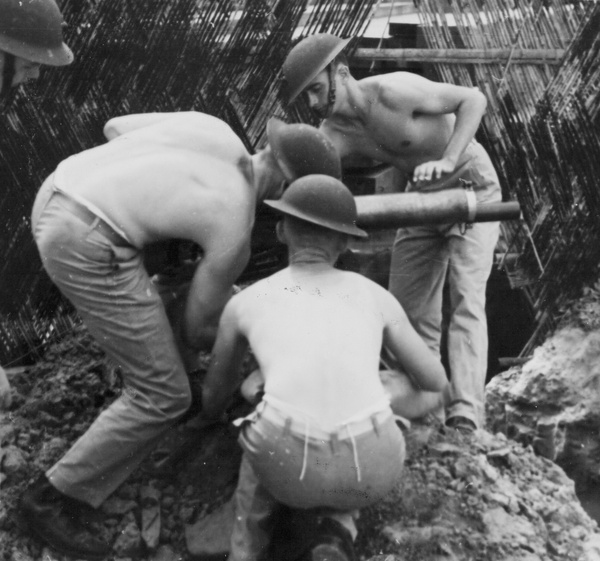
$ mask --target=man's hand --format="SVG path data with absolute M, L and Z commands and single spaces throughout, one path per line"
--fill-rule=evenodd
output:
M 426 162 L 416 167 L 413 173 L 413 178 L 412 180 L 414 184 L 424 183 L 442 179 L 443 175 L 452 173 L 457 163 L 448 158 L 443 158 L 439 160 Z
M 8 409 L 12 403 L 12 398 L 10 386 L 5 370 L 0 366 L 0 411 Z

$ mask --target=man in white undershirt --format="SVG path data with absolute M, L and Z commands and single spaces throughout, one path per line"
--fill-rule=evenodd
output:
M 240 366 L 248 347 L 252 350 L 264 379 L 264 398 L 242 428 L 240 442 L 244 452 L 235 499 L 236 511 L 229 561 L 254 561 L 262 558 L 270 545 L 272 516 L 280 504 L 297 509 L 314 509 L 324 533 L 315 542 L 304 545 L 311 550 L 312 559 L 354 559 L 352 542 L 356 534 L 353 518 L 356 510 L 380 500 L 392 490 L 400 475 L 404 458 L 404 437 L 397 425 L 379 371 L 380 352 L 384 345 L 407 373 L 395 376 L 404 381 L 403 403 L 395 402 L 395 409 L 408 417 L 419 417 L 436 404 L 447 382 L 442 364 L 413 329 L 398 301 L 385 289 L 361 275 L 333 268 L 338 256 L 344 251 L 351 236 L 366 236 L 356 225 L 356 204 L 350 192 L 339 180 L 321 175 L 309 175 L 294 182 L 279 201 L 265 201 L 284 215 L 277 227 L 278 238 L 288 246 L 289 267 L 241 291 L 228 302 L 221 318 L 212 360 L 203 389 L 203 419 L 218 418 L 226 408 L 231 394 L 239 383 Z

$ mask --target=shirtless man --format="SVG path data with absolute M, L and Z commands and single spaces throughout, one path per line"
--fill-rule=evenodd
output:
M 378 374 L 380 351 L 384 344 L 409 375 L 397 375 L 405 381 L 402 413 L 408 417 L 420 416 L 437 400 L 432 398 L 448 383 L 441 363 L 412 328 L 401 306 L 390 293 L 365 277 L 333 268 L 338 256 L 345 250 L 350 236 L 366 236 L 356 225 L 356 205 L 350 191 L 338 180 L 321 175 L 311 175 L 293 182 L 280 201 L 265 201 L 284 215 L 277 227 L 278 238 L 288 246 L 289 267 L 243 290 L 229 301 L 224 310 L 203 392 L 203 418 L 219 417 L 239 382 L 240 367 L 248 346 L 252 350 L 265 381 L 263 400 L 241 429 L 240 442 L 244 452 L 235 499 L 236 511 L 229 561 L 261 560 L 270 542 L 269 520 L 278 503 L 301 509 L 318 509 L 315 513 L 338 521 L 327 525 L 331 540 L 312 544 L 312 559 L 352 559 L 352 541 L 356 534 L 352 511 L 378 501 L 394 488 L 404 460 L 403 434 L 395 424 L 388 397 Z
M 312 126 L 287 124 L 272 118 L 267 128 L 270 146 L 252 156 L 227 124 L 213 116 L 192 112 L 129 115 L 108 121 L 104 131 L 109 142 L 65 159 L 43 185 L 34 204 L 31 218 L 34 235 L 46 271 L 64 295 L 73 303 L 92 335 L 122 370 L 125 389 L 63 457 L 40 478 L 21 500 L 21 516 L 34 534 L 60 552 L 76 558 L 102 558 L 111 548 L 78 523 L 83 504 L 97 508 L 129 475 L 190 405 L 190 387 L 176 341 L 177 335 L 191 349 L 210 348 L 222 308 L 230 296 L 233 284 L 248 262 L 256 205 L 266 197 L 279 197 L 285 184 L 312 170 L 339 176 L 340 162 L 330 142 Z M 162 301 L 143 266 L 142 249 L 149 243 L 173 238 L 194 241 L 204 252 L 193 278 L 181 321 L 171 328 Z
M 494 202 L 502 199 L 497 175 L 485 150 L 473 139 L 486 107 L 486 99 L 478 89 L 433 82 L 411 72 L 398 72 L 355 80 L 350 73 L 342 51 L 349 41 L 327 34 L 319 34 L 304 39 L 291 50 L 284 64 L 288 101 L 293 102 L 303 91 L 310 106 L 324 119 L 320 128 L 334 143 L 342 159 L 360 156 L 391 164 L 404 173 L 409 180 L 408 190 L 433 190 L 470 184 L 479 202 Z M 425 225 L 400 228 L 397 232 L 392 255 L 389 289 L 399 300 L 417 331 L 435 353 L 439 355 L 442 327 L 442 294 L 446 280 L 449 287 L 448 353 L 451 385 L 446 405 L 446 423 L 466 432 L 482 426 L 484 419 L 484 389 L 487 366 L 487 327 L 485 311 L 485 291 L 493 260 L 493 252 L 499 235 L 499 223 Z
M 9 104 L 17 90 L 16 86 L 28 81 L 38 79 L 40 64 L 46 64 L 56 66 L 70 64 L 74 58 L 69 48 L 62 40 L 62 16 L 54 0 L 40 0 L 36 2 L 18 2 L 14 0 L 0 0 L 0 110 L 5 109 Z M 9 408 L 12 402 L 11 390 L 6 372 L 0 365 L 0 411 Z M 40 33 L 40 29 L 44 29 L 45 33 Z

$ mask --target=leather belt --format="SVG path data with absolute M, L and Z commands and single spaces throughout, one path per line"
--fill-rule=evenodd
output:
M 116 246 L 122 247 L 133 245 L 128 241 L 103 219 L 98 216 L 84 205 L 60 191 L 54 190 L 52 197 L 60 198 L 61 205 L 74 215 L 80 219 L 86 224 L 93 227 Z

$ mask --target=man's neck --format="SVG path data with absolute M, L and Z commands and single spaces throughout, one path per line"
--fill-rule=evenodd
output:
M 322 248 L 314 247 L 307 247 L 305 248 L 293 249 L 289 251 L 288 261 L 290 266 L 322 266 L 333 267 L 337 259 L 338 255 L 330 252 Z
M 331 117 L 333 120 L 337 120 L 349 122 L 359 122 L 364 125 L 367 121 L 371 110 L 371 103 L 367 95 L 363 91 L 357 81 L 351 78 L 346 87 L 346 94 L 343 102 L 339 108 L 337 108 Z

